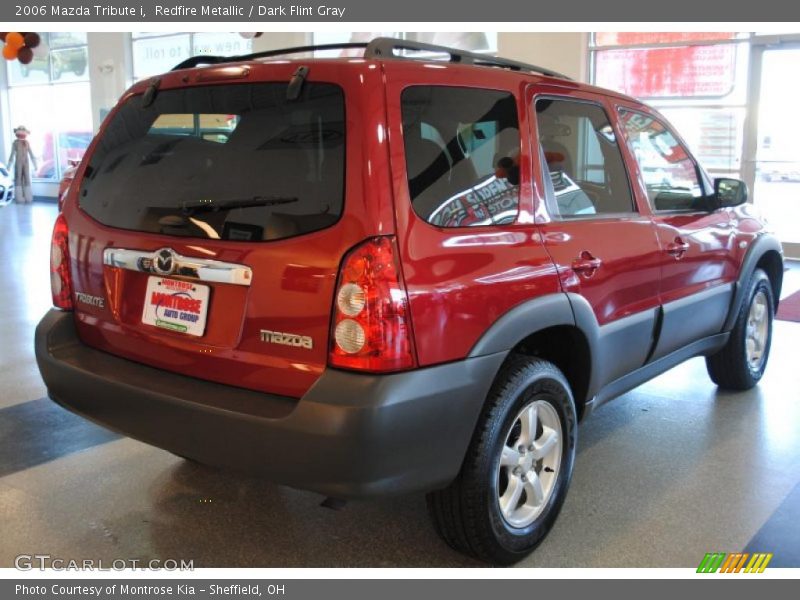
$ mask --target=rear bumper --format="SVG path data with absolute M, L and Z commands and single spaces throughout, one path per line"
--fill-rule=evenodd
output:
M 398 374 L 374 376 L 327 369 L 310 390 L 299 400 L 235 388 L 179 375 L 126 360 L 84 345 L 76 334 L 72 314 L 51 310 L 37 326 L 35 341 L 37 361 L 51 398 L 61 405 L 115 431 L 203 463 L 258 473 L 278 483 L 342 498 L 376 496 L 430 490 L 446 486 L 458 472 L 491 382 L 505 357 L 505 352 Z

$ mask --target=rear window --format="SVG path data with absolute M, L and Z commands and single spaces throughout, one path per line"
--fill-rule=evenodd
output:
M 519 207 L 519 166 L 520 138 L 515 97 L 507 92 L 469 88 L 438 86 L 416 86 L 405 89 L 401 96 L 404 141 L 409 190 L 415 212 L 429 223 L 442 227 L 460 227 L 510 223 L 516 220 Z
M 343 209 L 345 166 L 345 123 L 343 91 L 337 85 L 308 82 L 298 100 L 286 100 L 287 83 L 271 83 L 205 86 L 159 91 L 151 105 L 144 108 L 142 95 L 129 99 L 112 118 L 91 157 L 80 191 L 80 206 L 92 217 L 110 227 L 178 236 L 245 241 L 280 240 L 329 227 L 337 221 Z

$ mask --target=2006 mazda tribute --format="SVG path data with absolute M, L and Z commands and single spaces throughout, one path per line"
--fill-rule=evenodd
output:
M 54 307 L 35 333 L 38 363 L 53 401 L 112 429 L 202 463 L 258 472 L 273 481 L 342 499 L 426 491 L 434 524 L 449 545 L 487 561 L 512 564 L 543 540 L 564 502 L 573 468 L 579 420 L 595 407 L 694 356 L 705 355 L 710 377 L 721 387 L 743 390 L 758 384 L 766 366 L 783 273 L 781 247 L 755 214 L 742 181 L 710 178 L 663 116 L 630 97 L 582 84 L 537 66 L 406 41 L 378 39 L 362 46 L 363 58 L 311 59 L 292 49 L 229 59 L 205 56 L 190 59 L 169 73 L 134 84 L 108 116 L 77 172 L 53 232 L 51 269 Z

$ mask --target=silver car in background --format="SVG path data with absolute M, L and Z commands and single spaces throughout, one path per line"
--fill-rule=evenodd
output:
M 0 162 L 0 207 L 6 206 L 12 202 L 14 197 L 14 180 L 8 169 L 4 163 Z

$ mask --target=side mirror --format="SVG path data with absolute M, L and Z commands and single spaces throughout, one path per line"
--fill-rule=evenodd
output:
M 721 208 L 740 206 L 748 201 L 748 189 L 746 183 L 740 180 L 729 178 L 718 178 L 714 180 L 714 200 L 715 208 Z

